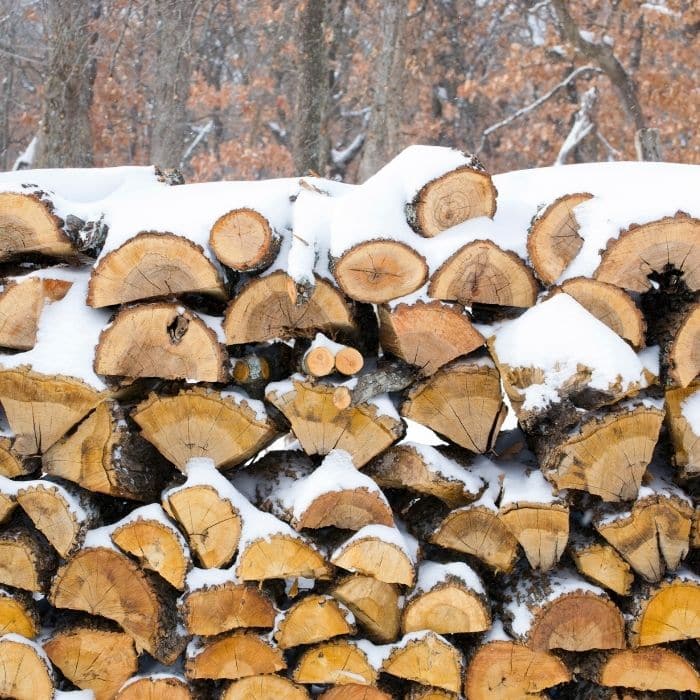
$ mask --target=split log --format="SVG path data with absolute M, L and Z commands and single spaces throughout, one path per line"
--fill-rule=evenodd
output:
M 198 387 L 193 389 L 180 391 L 176 396 L 159 396 L 152 393 L 147 400 L 138 405 L 132 414 L 133 420 L 139 425 L 142 435 L 160 451 L 162 455 L 183 472 L 189 459 L 197 457 L 211 458 L 217 468 L 229 468 L 247 460 L 273 441 L 278 434 L 277 428 L 267 415 L 262 404 L 252 400 L 237 392 L 220 392 Z
M 240 679 L 230 684 L 221 696 L 221 700 L 310 700 L 310 696 L 306 689 L 281 676 L 275 675 L 257 675 Z
M 9 586 L 34 593 L 45 593 L 48 588 L 56 567 L 56 557 L 48 544 L 39 533 L 17 524 L 9 528 L 4 528 L 0 535 L 0 585 Z
M 399 633 L 400 619 L 399 594 L 395 585 L 384 582 L 370 576 L 356 575 L 348 577 L 338 582 L 331 592 L 333 596 L 345 605 L 353 614 L 367 636 L 374 641 L 381 643 L 393 642 Z
M 273 229 L 268 219 L 257 211 L 249 208 L 239 208 L 232 210 L 218 218 L 211 228 L 209 244 L 217 258 L 227 267 L 240 272 L 259 272 L 270 266 L 277 256 L 283 237 Z
M 115 700 L 162 700 L 166 698 L 170 700 L 193 700 L 193 696 L 185 682 L 177 677 L 160 675 L 151 677 L 139 677 L 126 683 L 115 697 Z
M 308 455 L 326 455 L 333 449 L 344 450 L 351 455 L 355 467 L 361 468 L 372 458 L 401 437 L 403 433 L 403 425 L 395 414 L 388 413 L 385 404 L 368 403 L 350 406 L 350 400 L 340 408 L 335 403 L 336 387 L 331 385 L 315 384 L 293 377 L 290 383 L 269 384 L 265 398 L 282 412 L 290 422 L 294 433 Z
M 476 573 L 466 564 L 459 562 L 440 564 L 432 562 L 422 562 L 419 569 L 416 586 L 407 598 L 402 614 L 401 628 L 403 633 L 431 630 L 439 634 L 455 634 L 481 632 L 491 628 L 491 618 L 487 594 L 482 582 Z
M 587 193 L 568 194 L 557 199 L 533 219 L 529 232 L 527 242 L 528 255 L 539 278 L 546 284 L 554 284 L 576 256 L 583 245 L 583 239 L 579 234 L 579 225 L 573 213 L 573 209 L 580 204 L 591 199 L 592 195 Z
M 604 587 L 622 596 L 629 595 L 631 587 L 634 581 L 634 576 L 629 565 L 617 552 L 612 546 L 598 542 L 593 541 L 578 541 L 571 543 L 569 552 L 576 567 L 582 575 L 596 584 Z
M 700 474 L 700 384 L 696 383 L 682 389 L 668 389 L 665 394 L 666 422 L 673 451 L 673 460 L 681 478 L 689 478 Z
M 11 634 L 16 634 L 29 639 L 35 638 L 39 632 L 40 626 L 40 620 L 39 615 L 31 595 L 22 591 L 0 587 L 0 635 Z
M 45 452 L 103 400 L 103 395 L 80 380 L 67 377 L 42 375 L 22 366 L 13 370 L 0 370 L 0 400 L 15 438 L 12 447 L 17 456 L 34 455 Z
M 332 267 L 334 276 L 339 286 L 347 296 L 357 301 L 376 304 L 385 303 L 412 293 L 424 285 L 428 278 L 428 267 L 425 258 L 408 245 L 399 241 L 379 239 L 364 241 L 352 247 L 333 261 Z
M 67 629 L 56 634 L 43 644 L 44 650 L 53 664 L 75 685 L 79 688 L 93 691 L 96 700 L 112 700 L 126 681 L 137 672 L 138 660 L 132 639 L 123 632 L 107 630 L 89 626 L 80 626 Z
M 681 212 L 672 217 L 668 217 L 639 226 L 632 226 L 608 243 L 595 274 L 596 279 L 614 284 L 630 291 L 644 292 L 652 288 L 649 276 L 655 273 L 659 274 L 671 270 L 677 271 L 686 287 L 691 290 L 700 290 L 700 220 L 691 218 Z
M 179 636 L 175 617 L 175 605 L 170 595 L 155 577 L 150 578 L 126 556 L 104 546 L 92 546 L 81 550 L 60 567 L 53 580 L 49 600 L 55 607 L 83 611 L 105 617 L 118 623 L 134 641 L 138 652 L 144 650 L 163 663 L 171 664 L 182 651 L 186 641 Z
M 458 167 L 430 181 L 421 187 L 411 202 L 406 205 L 406 219 L 416 233 L 425 237 L 434 237 L 443 231 L 472 218 L 485 216 L 492 219 L 496 211 L 496 201 L 497 193 L 490 176 L 479 161 L 473 156 L 468 156 L 466 165 Z
M 377 687 L 359 684 L 346 684 L 348 685 L 337 686 L 329 689 L 319 696 L 319 700 L 392 700 L 392 696 L 382 691 Z
M 102 332 L 95 352 L 94 371 L 102 376 L 135 378 L 150 377 L 206 382 L 225 382 L 227 373 L 226 366 L 227 357 L 223 347 L 217 340 L 216 333 L 194 314 L 175 304 L 153 303 L 125 308 L 118 312 L 111 324 Z
M 256 586 L 229 581 L 209 583 L 204 575 L 201 585 L 196 585 L 189 575 L 187 581 L 187 589 L 180 602 L 180 613 L 187 632 L 193 635 L 212 636 L 239 628 L 272 628 L 277 613 L 270 598 Z M 196 575 L 203 574 L 202 570 L 195 570 Z
M 334 598 L 324 595 L 310 595 L 297 602 L 285 612 L 274 633 L 274 637 L 280 649 L 289 649 L 294 647 L 322 642 L 337 636 L 350 635 L 354 634 L 355 628 L 352 614 Z
M 437 688 L 426 687 L 415 683 L 404 697 L 404 700 L 460 700 L 460 696 L 449 691 Z
M 651 646 L 614 652 L 604 657 L 596 666 L 593 680 L 600 685 L 608 687 L 622 687 L 651 692 L 666 690 L 700 694 L 700 676 L 691 663 L 682 656 L 670 649 L 659 646 Z
M 3 476 L 0 480 L 0 525 L 6 524 L 10 519 L 17 508 L 16 495 L 16 488 L 15 483 Z
M 678 386 L 685 389 L 700 373 L 700 303 L 696 303 L 687 314 L 678 329 L 668 349 L 669 378 Z M 700 240 L 700 222 L 698 222 L 698 237 Z M 698 274 L 698 288 L 700 288 L 700 274 Z M 700 255 L 697 263 L 700 268 Z
M 461 689 L 464 659 L 461 653 L 444 638 L 432 632 L 416 632 L 405 635 L 398 643 L 392 645 L 391 651 L 382 663 L 382 672 L 408 680 L 458 693 Z
M 78 427 L 75 431 L 55 444 L 44 454 L 43 467 L 47 474 L 69 480 L 90 491 L 134 500 L 147 501 L 156 499 L 173 471 L 171 467 L 148 442 L 128 429 L 123 412 L 115 401 L 102 401 L 96 408 Z
M 275 673 L 286 668 L 286 664 L 282 652 L 276 647 L 259 636 L 248 632 L 237 632 L 208 641 L 191 643 L 188 647 L 185 668 L 186 677 L 190 680 L 205 679 L 225 679 L 236 680 L 244 677 Z
M 293 681 L 303 684 L 321 685 L 332 684 L 338 685 L 359 684 L 371 685 L 377 682 L 378 675 L 377 670 L 371 665 L 366 654 L 359 645 L 350 641 L 342 640 L 323 643 L 307 649 L 298 661 L 292 675 Z
M 405 489 L 420 494 L 437 497 L 450 508 L 458 508 L 476 499 L 484 489 L 484 483 L 461 465 L 447 457 L 433 447 L 411 442 L 403 442 L 391 447 L 369 463 L 363 472 L 369 476 L 382 488 Z
M 0 261 L 25 257 L 32 254 L 39 254 L 52 257 L 67 258 L 75 256 L 76 252 L 69 238 L 63 229 L 63 221 L 54 214 L 52 204 L 40 197 L 41 193 L 29 194 L 2 192 L 0 196 Z
M 614 285 L 596 280 L 583 277 L 577 277 L 567 280 L 553 291 L 564 292 L 573 298 L 590 313 L 621 337 L 628 341 L 636 349 L 642 348 L 645 343 L 646 324 L 642 312 L 629 295 L 622 289 Z
M 30 459 L 25 459 L 14 453 L 12 449 L 12 441 L 4 437 L 0 437 L 0 476 L 10 479 L 31 474 L 37 467 L 36 460 Z
M 331 562 L 342 569 L 371 576 L 386 583 L 396 583 L 412 587 L 415 577 L 415 563 L 417 555 L 417 543 L 409 536 L 405 539 L 398 529 L 379 525 L 369 525 L 360 530 L 333 552 Z
M 431 302 L 418 302 L 412 305 L 402 303 L 391 309 L 384 306 L 378 308 L 380 326 L 379 335 L 380 343 L 384 351 L 420 368 L 423 374 L 432 375 L 441 367 L 456 358 L 470 353 L 484 344 L 484 339 L 464 314 L 453 307 L 438 301 Z
M 462 247 L 450 257 L 433 273 L 428 290 L 428 297 L 445 301 L 455 301 L 466 306 L 471 306 L 475 303 L 512 307 L 528 307 L 534 305 L 537 297 L 538 286 L 532 273 L 525 263 L 513 252 L 505 251 L 489 240 L 476 240 Z
M 72 284 L 68 281 L 36 277 L 25 279 L 17 279 L 0 286 L 0 347 L 16 350 L 31 350 L 36 343 L 40 316 L 45 304 L 62 299 Z
M 686 570 L 681 570 L 672 578 L 668 578 L 655 587 L 644 586 L 641 591 L 632 601 L 631 621 L 629 633 L 630 647 L 643 647 L 681 640 L 700 638 L 700 579 Z
M 87 304 L 94 308 L 99 308 L 143 300 L 192 294 L 206 295 L 221 300 L 226 299 L 226 292 L 221 277 L 200 246 L 183 237 L 169 233 L 141 232 L 128 240 L 118 248 L 104 255 L 93 269 L 88 287 Z
M 406 401 L 401 405 L 401 415 L 428 427 L 461 446 L 475 453 L 483 453 L 492 449 L 508 410 L 502 400 L 499 373 L 489 359 L 472 360 L 465 358 L 440 369 L 431 377 L 414 385 L 409 389 Z
M 16 634 L 6 634 L 0 638 L 0 690 L 0 697 L 11 698 L 15 700 L 53 700 L 55 693 L 53 671 L 41 648 L 30 641 Z
M 314 337 L 318 331 L 332 337 L 336 336 L 353 337 L 357 331 L 352 309 L 337 289 L 325 280 L 317 278 L 313 292 L 308 300 L 299 304 L 296 303 L 296 288 L 292 279 L 285 272 L 274 272 L 268 276 L 252 279 L 228 305 L 223 323 L 223 328 L 228 345 L 264 342 L 278 338 L 287 339 L 298 337 Z

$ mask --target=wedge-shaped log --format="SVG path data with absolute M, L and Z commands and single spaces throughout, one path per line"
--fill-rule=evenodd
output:
M 591 199 L 593 195 L 586 193 L 578 193 L 561 196 L 533 219 L 529 232 L 527 242 L 528 255 L 539 278 L 546 284 L 553 284 L 566 269 L 579 252 L 583 244 L 583 239 L 579 234 L 579 225 L 572 210 L 580 204 Z
M 257 675 L 240 679 L 230 684 L 221 696 L 221 700 L 310 700 L 310 695 L 304 687 L 296 684 L 286 678 L 276 675 Z
M 11 698 L 15 700 L 53 700 L 55 693 L 53 671 L 41 648 L 25 638 L 15 634 L 6 634 L 0 638 L 0 690 L 0 697 Z
M 178 379 L 203 382 L 222 382 L 226 380 L 226 354 L 215 333 L 198 316 L 176 304 L 162 303 L 153 303 L 124 308 L 118 312 L 112 323 L 102 332 L 95 352 L 94 371 L 98 374 L 111 377 Z
M 562 661 L 552 653 L 543 650 L 535 651 L 522 644 L 504 640 L 493 640 L 479 647 L 470 661 L 466 671 L 464 693 L 471 700 L 521 700 L 521 698 L 544 698 L 543 691 L 549 688 L 571 680 L 571 674 Z
M 678 212 L 674 217 L 668 217 L 639 226 L 633 226 L 608 243 L 595 274 L 596 279 L 614 284 L 630 291 L 645 292 L 652 287 L 648 276 L 655 272 L 661 273 L 671 269 L 677 270 L 686 286 L 692 290 L 700 290 L 700 221 Z
M 412 684 L 408 693 L 404 696 L 404 700 L 459 700 L 459 696 L 456 694 L 449 691 L 438 688 L 423 686 L 419 684 Z
M 629 595 L 631 587 L 634 581 L 634 576 L 629 565 L 612 546 L 594 540 L 584 541 L 571 542 L 569 553 L 579 573 L 594 583 L 623 596 Z
M 9 586 L 34 593 L 45 593 L 48 588 L 57 563 L 55 554 L 44 538 L 36 531 L 17 522 L 8 528 L 4 528 L 0 535 L 0 585 Z
M 185 666 L 185 673 L 189 680 L 208 679 L 226 679 L 235 680 L 250 676 L 275 673 L 287 667 L 281 650 L 257 635 L 247 632 L 235 632 L 235 633 L 197 644 L 189 644 Z
M 507 412 L 501 393 L 499 373 L 489 360 L 473 361 L 465 358 L 444 367 L 424 381 L 414 384 L 401 408 L 402 415 L 426 426 L 472 452 L 483 453 L 491 450 Z
M 680 325 L 668 349 L 669 376 L 676 385 L 685 388 L 700 374 L 700 303 L 696 303 L 689 311 Z M 700 287 L 700 273 L 698 273 L 698 287 Z M 697 265 L 700 267 L 700 256 Z M 698 229 L 700 232 L 700 221 Z
M 626 647 L 623 614 L 601 589 L 580 579 L 572 572 L 563 569 L 544 577 L 518 576 L 506 593 L 507 602 L 504 608 L 504 615 L 508 631 L 519 641 L 525 642 L 532 650 L 543 651 L 558 649 L 579 652 L 595 649 L 620 649 Z
M 36 461 L 31 459 L 25 459 L 14 452 L 12 448 L 12 441 L 8 438 L 0 437 L 0 475 L 6 478 L 13 478 L 29 474 L 36 469 Z
M 138 652 L 144 650 L 163 663 L 170 664 L 178 657 L 186 642 L 178 635 L 174 601 L 156 578 L 150 578 L 127 557 L 111 549 L 99 546 L 82 549 L 65 563 L 54 577 L 49 600 L 55 607 L 83 611 L 110 619 L 118 623 L 134 641 Z
M 420 566 L 415 588 L 408 597 L 402 613 L 401 629 L 403 633 L 431 630 L 439 634 L 455 634 L 481 632 L 491 628 L 491 618 L 488 600 L 484 586 L 477 574 L 466 564 L 459 562 L 440 564 L 432 562 L 423 562 Z
M 40 622 L 39 615 L 32 597 L 28 593 L 19 590 L 0 587 L 0 634 L 16 634 L 29 639 L 35 638 L 39 632 Z
M 643 647 L 681 640 L 700 638 L 700 578 L 685 569 L 655 586 L 644 586 L 639 594 L 633 598 L 629 639 L 631 647 Z
M 288 649 L 298 646 L 318 643 L 339 636 L 354 634 L 355 630 L 351 613 L 332 597 L 325 595 L 310 595 L 297 602 L 289 608 L 275 630 L 274 637 L 280 649 Z
M 310 455 L 326 455 L 333 449 L 343 450 L 350 454 L 355 467 L 361 468 L 371 459 L 402 436 L 403 426 L 396 416 L 384 413 L 381 408 L 372 403 L 350 405 L 350 401 L 340 401 L 338 406 L 338 388 L 331 385 L 315 384 L 294 377 L 290 387 L 286 384 L 268 384 L 266 398 L 283 413 L 290 422 L 295 435 L 299 440 L 305 452 Z
M 382 664 L 382 671 L 391 675 L 408 680 L 458 693 L 461 689 L 464 664 L 464 659 L 460 651 L 442 637 L 432 632 L 415 632 L 406 635 L 396 643 Z
M 347 684 L 349 685 L 336 686 L 327 690 L 319 696 L 319 700 L 391 700 L 391 696 L 378 688 L 373 686 L 358 684 Z
M 150 677 L 139 677 L 132 681 L 127 681 L 116 696 L 114 700 L 162 700 L 166 698 L 170 700 L 192 700 L 193 696 L 185 681 L 173 676 L 166 676 L 159 675 Z
M 77 687 L 94 692 L 95 700 L 112 700 L 126 681 L 137 672 L 138 660 L 133 641 L 126 633 L 87 626 L 79 626 L 60 631 L 43 644 L 44 650 L 53 664 Z
M 11 370 L 0 370 L 0 400 L 15 438 L 12 447 L 17 455 L 35 455 L 45 452 L 103 400 L 104 396 L 80 380 L 67 377 L 42 375 L 23 367 Z
M 384 643 L 395 641 L 399 633 L 400 619 L 399 594 L 395 585 L 387 583 L 373 577 L 358 574 L 347 577 L 338 582 L 331 592 L 333 596 L 345 605 L 353 614 L 367 636 L 375 642 Z
M 0 261 L 37 254 L 60 258 L 67 258 L 75 255 L 75 251 L 69 238 L 63 229 L 63 222 L 54 213 L 51 204 L 41 199 L 38 195 L 4 192 L 0 194 Z
M 433 273 L 427 294 L 432 298 L 447 301 L 456 301 L 466 306 L 478 303 L 511 307 L 528 307 L 534 305 L 538 291 L 538 286 L 530 269 L 515 253 L 503 250 L 490 240 L 477 240 L 469 243 L 460 249 L 449 258 Z
M 355 643 L 350 641 L 341 640 L 322 643 L 307 650 L 298 661 L 292 675 L 293 680 L 302 684 L 333 684 L 337 685 L 356 684 L 363 684 L 371 685 L 377 682 L 378 672 L 370 663 L 365 652 Z
M 14 490 L 10 493 L 0 491 L 0 525 L 4 525 L 9 521 L 16 509 L 17 505 Z
M 223 300 L 227 296 L 221 277 L 200 246 L 183 237 L 169 233 L 141 232 L 116 249 L 104 255 L 93 269 L 88 289 L 87 305 L 97 308 L 162 297 L 179 296 L 185 294 L 201 294 Z
M 276 338 L 314 337 L 318 331 L 330 336 L 353 336 L 357 331 L 351 307 L 337 289 L 327 281 L 317 277 L 315 286 L 309 300 L 296 304 L 296 288 L 292 279 L 285 272 L 274 272 L 267 276 L 251 280 L 229 304 L 223 324 L 227 344 L 231 345 L 269 341 Z
M 415 365 L 426 375 L 432 375 L 442 366 L 458 357 L 468 354 L 484 344 L 484 339 L 465 315 L 452 306 L 438 301 L 426 302 L 420 301 L 412 305 L 402 303 L 391 309 L 383 305 L 378 309 L 380 326 L 379 335 L 380 343 L 385 352 L 389 352 L 408 363 Z
M 561 286 L 557 287 L 554 291 L 561 291 L 572 297 L 590 313 L 621 337 L 628 341 L 636 349 L 643 347 L 645 343 L 646 324 L 642 312 L 632 299 L 625 291 L 614 285 L 596 280 L 583 277 L 577 277 L 565 281 Z
M 673 460 L 682 478 L 688 478 L 700 474 L 700 383 L 695 383 L 683 389 L 669 389 L 665 394 L 666 422 L 673 450 Z
M 174 471 L 171 467 L 148 442 L 128 429 L 123 412 L 117 403 L 112 401 L 103 401 L 78 427 L 75 431 L 55 444 L 44 454 L 43 467 L 47 474 L 69 480 L 90 491 L 141 501 L 155 500 Z

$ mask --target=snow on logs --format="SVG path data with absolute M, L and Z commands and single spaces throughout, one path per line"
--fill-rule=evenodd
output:
M 0 633 L 0 695 L 51 699 L 78 687 L 100 700 L 172 697 L 443 700 L 607 693 L 699 692 L 691 657 L 700 635 L 698 477 L 700 440 L 697 195 L 686 165 L 612 164 L 489 176 L 474 159 L 446 148 L 410 148 L 362 185 L 353 186 L 312 178 L 167 187 L 151 168 L 0 174 Z M 651 173 L 640 197 L 635 168 Z

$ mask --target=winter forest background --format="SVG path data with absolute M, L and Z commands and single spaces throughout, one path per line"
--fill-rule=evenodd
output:
M 694 0 L 303 0 L 0 0 L 0 168 L 143 164 L 182 168 L 188 181 L 269 177 L 311 172 L 362 181 L 410 142 L 450 145 L 478 154 L 491 172 L 568 162 L 635 159 L 635 132 L 645 128 L 658 129 L 662 159 L 700 164 L 699 114 L 700 110 L 700 5 Z

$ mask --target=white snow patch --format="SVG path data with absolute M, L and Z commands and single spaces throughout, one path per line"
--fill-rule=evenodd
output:
M 428 561 L 423 561 L 419 567 L 416 585 L 409 598 L 413 598 L 426 592 L 445 582 L 451 577 L 457 578 L 468 588 L 481 595 L 487 595 L 482 582 L 475 571 L 464 562 L 452 562 L 444 564 Z
M 697 390 L 686 398 L 681 405 L 681 415 L 685 418 L 694 434 L 700 436 L 700 390 Z

